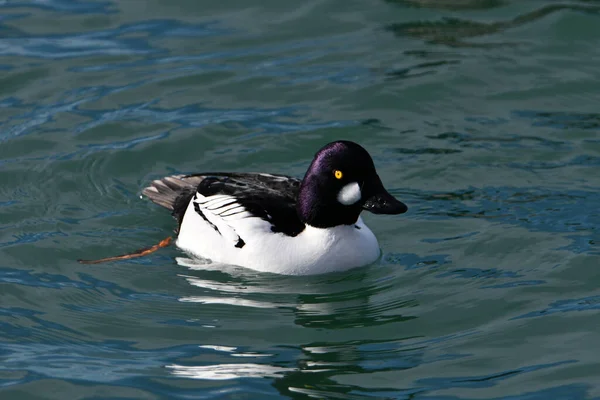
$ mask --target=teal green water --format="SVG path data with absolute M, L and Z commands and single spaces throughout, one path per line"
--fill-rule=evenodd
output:
M 444 0 L 309 0 L 304 2 L 23 0 L 0 2 L 0 398 L 5 399 L 464 399 L 600 399 L 600 257 L 598 228 L 600 224 L 600 1 Z M 301 176 L 318 147 L 337 138 L 358 141 L 370 151 L 386 186 L 409 206 L 409 213 L 397 216 L 363 216 L 383 246 L 383 258 L 374 265 L 338 274 L 307 277 L 287 277 L 242 270 L 223 271 L 181 266 L 174 260 L 183 254 L 171 247 L 145 258 L 93 266 L 79 265 L 75 259 L 104 257 L 151 245 L 170 234 L 175 225 L 168 212 L 139 197 L 142 188 L 155 178 L 174 173 L 212 170 L 260 171 Z

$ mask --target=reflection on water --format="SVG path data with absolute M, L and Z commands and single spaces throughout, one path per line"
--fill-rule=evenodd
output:
M 165 366 L 172 371 L 172 375 L 195 379 L 220 380 L 224 380 L 242 378 L 275 378 L 283 376 L 287 372 L 293 371 L 294 369 L 266 365 L 262 364 L 242 363 L 234 364 L 223 364 L 203 366 L 191 366 L 171 365 Z
M 365 389 L 344 378 L 348 374 L 368 375 L 377 374 L 385 376 L 432 364 L 459 361 L 472 355 L 447 347 L 447 343 L 461 341 L 481 334 L 475 330 L 431 338 L 424 338 L 403 329 L 402 325 L 418 318 L 409 311 L 419 305 L 415 298 L 399 296 L 392 290 L 402 277 L 400 273 L 382 265 L 356 269 L 347 274 L 333 274 L 305 279 L 260 274 L 244 269 L 230 268 L 215 275 L 218 266 L 201 261 L 178 258 L 180 265 L 188 267 L 192 275 L 181 275 L 199 295 L 184 296 L 180 301 L 208 305 L 236 306 L 238 316 L 251 309 L 284 309 L 292 312 L 287 316 L 297 326 L 335 332 L 340 331 L 347 332 L 326 342 L 314 341 L 299 345 L 270 347 L 268 351 L 249 351 L 241 347 L 221 344 L 216 336 L 212 343 L 199 344 L 199 348 L 221 355 L 218 362 L 203 361 L 200 365 L 189 361 L 184 364 L 167 364 L 167 368 L 174 376 L 208 381 L 233 380 L 241 378 L 271 378 L 273 386 L 283 395 L 294 398 L 298 396 L 321 397 L 358 398 L 366 394 Z M 576 362 L 572 359 L 550 364 L 530 364 L 518 369 L 500 371 L 488 375 L 437 377 L 423 378 L 404 385 L 392 379 L 367 392 L 380 398 L 410 398 L 414 395 L 444 389 L 493 387 L 509 379 L 541 370 L 556 368 Z M 381 339 L 377 340 L 363 338 L 359 335 L 347 334 L 354 329 L 371 329 L 379 326 Z M 488 271 L 485 276 L 491 280 L 520 277 L 509 272 L 496 271 L 492 274 Z M 436 275 L 436 279 L 447 279 L 460 272 L 468 280 L 474 277 L 455 270 Z M 233 362 L 240 357 L 254 362 Z M 387 263 L 394 259 L 386 257 Z M 410 258 L 401 258 L 405 263 Z M 564 389 L 558 386 L 557 393 Z
M 410 308 L 417 305 L 415 300 L 402 296 L 392 295 L 390 291 L 400 277 L 392 270 L 379 267 L 375 272 L 369 267 L 356 269 L 346 274 L 335 274 L 313 277 L 291 277 L 263 274 L 240 268 L 224 267 L 200 260 L 178 258 L 179 265 L 187 267 L 193 275 L 181 275 L 198 294 L 179 298 L 183 302 L 191 302 L 200 305 L 216 304 L 239 307 L 238 313 L 242 314 L 249 309 L 285 309 L 290 311 L 289 316 L 296 326 L 315 329 L 340 330 L 390 325 L 412 320 L 417 317 L 410 314 Z M 314 389 L 318 387 L 327 388 L 333 384 L 331 378 L 337 374 L 340 368 L 349 371 L 394 371 L 418 365 L 423 356 L 419 345 L 415 345 L 415 350 L 404 348 L 403 341 L 408 339 L 398 339 L 393 336 L 376 342 L 362 339 L 327 343 L 309 343 L 288 349 L 297 354 L 297 361 L 293 362 L 288 358 L 285 362 L 277 361 L 280 350 L 277 346 L 268 352 L 245 351 L 237 347 L 223 345 L 217 341 L 200 345 L 202 349 L 213 350 L 228 357 L 240 357 L 257 359 L 258 363 L 223 363 L 203 365 L 167 365 L 173 374 L 180 377 L 209 380 L 222 380 L 239 378 L 266 377 L 276 378 L 273 385 L 283 393 L 326 394 Z M 361 367 L 352 367 L 359 359 Z M 407 360 L 399 363 L 400 355 Z M 414 358 L 415 362 L 409 363 L 408 358 Z

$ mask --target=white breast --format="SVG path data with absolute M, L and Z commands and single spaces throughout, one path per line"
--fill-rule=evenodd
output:
M 206 219 L 202 218 L 194 209 L 194 201 L 190 201 L 184 217 L 176 245 L 190 254 L 217 262 L 241 266 L 261 271 L 292 275 L 306 275 L 345 270 L 374 262 L 381 255 L 377 240 L 371 231 L 360 218 L 355 225 L 346 225 L 324 229 L 308 226 L 301 233 L 294 237 L 271 232 L 271 224 L 257 217 L 249 217 L 249 212 L 232 215 L 226 210 L 220 210 L 212 203 L 213 212 L 210 206 L 202 205 L 201 209 Z M 243 247 L 235 247 L 240 238 L 244 241 Z M 199 198 L 197 204 L 206 200 Z M 223 197 L 222 202 L 228 204 Z

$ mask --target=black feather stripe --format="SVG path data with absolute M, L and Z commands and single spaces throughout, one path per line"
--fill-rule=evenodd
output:
M 225 204 L 216 206 L 212 205 L 213 206 L 207 206 L 206 208 L 209 210 L 218 210 L 229 206 L 233 204 L 237 204 L 237 200 L 233 199 L 232 200 Z
M 209 221 L 201 210 L 199 205 L 195 202 L 193 203 L 195 212 L 203 218 L 217 233 L 221 234 L 221 233 L 217 227 L 218 226 L 214 225 L 211 221 Z

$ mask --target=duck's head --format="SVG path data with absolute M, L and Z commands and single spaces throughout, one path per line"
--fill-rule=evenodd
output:
M 372 159 L 368 152 L 361 146 L 351 141 L 338 141 L 327 144 L 317 152 L 301 184 L 297 206 L 298 213 L 303 222 L 315 227 L 326 228 L 341 225 L 355 224 L 362 210 L 367 210 L 376 214 L 400 214 L 407 211 L 407 206 L 392 196 L 384 187 L 377 173 Z

